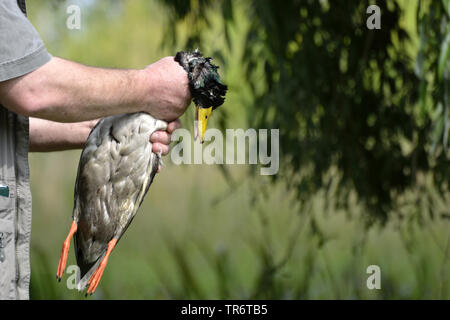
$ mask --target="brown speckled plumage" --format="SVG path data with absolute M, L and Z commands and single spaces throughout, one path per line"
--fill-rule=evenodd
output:
M 109 255 L 135 216 L 156 174 L 161 156 L 152 152 L 152 145 L 149 141 L 150 135 L 157 130 L 166 130 L 168 123 L 155 119 L 146 113 L 139 113 L 111 116 L 100 120 L 90 133 L 80 159 L 75 189 L 73 219 L 68 235 L 63 245 L 56 276 L 60 281 L 66 265 L 71 240 L 74 236 L 76 260 L 81 272 L 77 289 L 82 290 L 89 284 L 87 294 L 92 294 L 96 289 L 107 263 Z M 188 73 L 189 85 L 196 108 L 196 121 L 202 131 L 201 140 L 204 134 L 208 117 L 212 111 L 223 104 L 227 88 L 221 81 L 217 71 L 218 67 L 211 63 L 212 58 L 205 58 L 197 50 L 193 52 L 178 52 L 175 59 Z
M 78 229 L 74 236 L 75 248 L 77 263 L 81 271 L 81 277 L 86 275 L 85 280 L 80 282 L 79 290 L 84 288 L 90 275 L 96 267 L 96 262 L 100 260 L 106 251 L 108 243 L 113 238 L 119 239 L 128 227 L 136 213 L 157 171 L 160 157 L 152 152 L 152 144 L 148 142 L 150 135 L 157 130 L 166 130 L 167 123 L 153 118 L 145 113 L 136 113 L 131 115 L 121 115 L 108 117 L 101 120 L 92 131 L 81 155 L 75 189 L 73 219 L 78 225 Z

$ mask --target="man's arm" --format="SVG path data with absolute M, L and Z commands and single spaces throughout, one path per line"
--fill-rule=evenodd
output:
M 43 152 L 58 151 L 82 148 L 90 132 L 98 120 L 93 120 L 74 123 L 62 123 L 36 118 L 30 118 L 29 124 L 30 128 L 30 152 Z
M 170 57 L 164 58 L 142 70 L 132 70 L 110 69 L 91 67 L 54 57 L 49 62 L 29 74 L 6 81 L 0 82 L 0 103 L 14 112 L 28 116 L 61 122 L 77 122 L 96 119 L 110 115 L 142 111 L 147 112 L 157 118 L 169 121 L 176 119 L 183 114 L 190 101 L 190 95 L 187 74 L 183 68 Z
M 36 118 L 30 118 L 30 152 L 43 152 L 58 151 L 83 148 L 86 140 L 90 132 L 97 122 L 97 120 L 93 120 L 75 123 L 62 123 Z M 156 131 L 151 135 L 150 140 L 153 144 L 151 149 L 156 153 L 161 152 L 165 156 L 169 151 L 169 145 L 171 141 L 171 133 L 182 126 L 179 120 L 170 122 L 166 131 Z

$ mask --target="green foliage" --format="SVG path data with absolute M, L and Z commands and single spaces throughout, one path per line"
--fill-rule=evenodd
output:
M 431 166 L 442 166 L 428 174 L 417 174 L 417 188 L 395 195 L 396 208 L 386 210 L 390 219 L 384 224 L 366 225 L 367 211 L 354 190 L 342 191 L 341 171 L 336 165 L 342 156 L 337 138 L 342 136 L 342 120 L 351 119 L 349 137 L 366 127 L 393 126 L 405 130 L 397 121 L 413 118 L 420 134 L 413 135 L 414 139 L 382 134 L 381 144 L 397 143 L 406 156 L 428 140 L 435 103 L 430 102 L 437 86 L 428 79 L 435 76 L 442 42 L 432 42 L 437 51 L 429 49 L 423 54 L 427 82 L 424 96 L 417 92 L 420 88 L 417 82 L 412 89 L 402 84 L 410 85 L 413 78 L 410 69 L 416 65 L 414 43 L 421 44 L 414 27 L 401 26 L 411 35 L 411 42 L 402 34 L 403 44 L 386 30 L 374 31 L 366 63 L 370 70 L 359 69 L 354 65 L 364 62 L 351 49 L 361 51 L 366 15 L 363 7 L 358 18 L 361 23 L 347 21 L 357 12 L 357 4 L 347 3 L 350 11 L 329 1 L 328 10 L 335 10 L 335 16 L 326 10 L 327 1 L 301 1 L 303 6 L 314 10 L 301 13 L 298 25 L 280 18 L 284 8 L 270 7 L 268 1 L 180 1 L 168 11 L 159 1 L 55 1 L 49 2 L 28 1 L 30 17 L 52 54 L 91 65 L 111 67 L 139 68 L 176 51 L 197 48 L 215 58 L 221 76 L 230 87 L 226 103 L 212 119 L 211 126 L 234 127 L 280 124 L 284 142 L 282 158 L 285 167 L 290 163 L 288 151 L 302 158 L 298 164 L 300 172 L 291 177 L 286 170 L 272 185 L 266 177 L 247 175 L 247 166 L 220 167 L 204 165 L 174 166 L 166 159 L 167 167 L 158 175 L 134 221 L 112 254 L 96 294 L 87 299 L 170 299 L 174 298 L 235 299 L 261 298 L 284 299 L 450 299 L 450 228 L 449 193 L 440 195 L 433 181 L 448 165 L 439 161 Z M 70 226 L 73 201 L 73 190 L 80 151 L 30 155 L 33 209 L 31 298 L 36 299 L 85 299 L 83 295 L 66 287 L 67 273 L 58 284 L 55 274 L 62 243 Z M 302 151 L 315 157 L 335 155 L 332 160 L 321 159 L 320 166 L 326 167 L 327 161 L 334 163 L 324 179 L 328 183 L 320 189 L 313 181 L 304 189 L 318 192 L 301 193 L 306 200 L 299 203 L 296 186 L 304 174 L 311 181 L 315 175 L 307 170 L 311 167 Z M 281 32 L 305 25 L 306 34 L 291 42 L 292 34 L 280 34 L 280 44 L 286 44 L 290 53 L 277 58 L 271 52 L 269 35 L 279 34 L 269 29 L 271 10 L 283 21 Z M 373 116 L 364 115 L 368 107 L 363 102 L 358 109 L 350 93 L 344 92 L 345 87 L 360 95 L 372 95 L 375 100 L 392 98 L 391 106 L 372 107 Z M 79 3 L 82 10 L 82 30 L 65 29 L 65 5 Z M 373 264 L 380 265 L 382 274 L 382 290 L 368 290 L 366 268 Z M 347 156 L 357 160 L 354 173 L 364 168 L 353 144 L 345 139 L 341 141 L 351 152 Z M 329 30 L 328 24 L 348 30 L 349 36 L 336 39 L 321 39 L 328 31 L 336 38 L 339 32 Z M 315 85 L 323 85 L 326 93 L 334 89 L 350 106 L 333 101 Z M 379 36 L 394 48 L 372 53 Z M 330 123 L 327 105 L 318 106 L 318 98 L 330 101 L 336 124 Z M 382 82 L 391 90 L 389 80 L 401 88 L 381 98 Z M 387 52 L 391 55 L 403 54 L 393 58 L 402 68 L 390 67 L 390 59 L 380 57 Z M 382 170 L 395 171 L 384 161 L 371 173 L 382 175 Z M 182 122 L 185 128 L 192 128 L 192 112 L 187 111 Z M 416 96 L 410 104 L 401 102 L 408 88 Z M 327 154 L 326 146 L 315 146 L 313 138 L 326 144 L 326 136 L 332 148 Z M 330 51 L 342 53 L 342 58 L 329 52 L 325 45 L 329 41 L 338 46 Z M 285 89 L 279 79 L 303 84 L 294 90 L 289 83 Z M 337 137 L 322 124 L 325 116 L 331 128 L 338 127 Z M 425 112 L 412 102 L 425 96 Z M 363 73 L 351 89 L 351 73 Z M 336 20 L 318 22 L 313 13 Z M 385 15 L 396 21 L 402 20 L 393 11 Z M 316 99 L 309 103 L 293 104 L 307 99 L 304 95 Z M 68 265 L 75 263 L 72 246 Z M 195 33 L 190 48 L 183 45 Z M 388 150 L 376 145 L 374 149 L 383 154 Z M 285 49 L 271 44 L 276 52 L 283 53 Z M 412 6 L 415 15 L 417 2 L 406 0 Z M 286 17 L 299 17 L 293 9 Z M 340 114 L 339 107 L 353 115 Z M 304 60 L 294 63 L 293 55 Z M 349 83 L 336 81 L 337 75 Z M 304 45 L 312 55 L 306 56 Z M 405 76 L 396 70 L 406 70 Z M 322 3 L 323 9 L 313 2 Z M 408 45 L 406 52 L 400 47 Z
M 291 181 L 301 198 L 305 199 L 328 183 L 324 178 L 331 167 L 337 166 L 341 174 L 341 191 L 346 192 L 354 188 L 371 212 L 385 218 L 395 196 L 410 187 L 415 186 L 418 172 L 435 172 L 436 182 L 444 188 L 450 175 L 448 161 L 445 154 L 433 159 L 429 157 L 430 134 L 432 126 L 431 111 L 437 110 L 436 102 L 448 99 L 448 39 L 444 40 L 443 35 L 448 33 L 448 20 L 444 8 L 448 1 L 429 1 L 418 8 L 422 50 L 418 58 L 422 75 L 426 72 L 441 76 L 445 72 L 447 80 L 431 81 L 431 89 L 414 74 L 412 54 L 407 50 L 412 38 L 401 22 L 406 6 L 399 1 L 377 3 L 382 12 L 380 30 L 369 30 L 366 26 L 368 1 L 286 1 L 282 2 L 248 0 L 246 4 L 247 19 L 251 21 L 246 36 L 245 50 L 240 62 L 246 69 L 246 79 L 254 97 L 248 113 L 250 127 L 280 128 L 280 142 L 285 174 L 275 178 L 302 177 Z M 213 11 L 221 10 L 226 38 L 230 27 L 236 22 L 232 12 L 237 2 L 187 1 L 181 6 L 178 1 L 164 0 L 172 11 L 173 26 L 179 21 L 191 21 L 192 28 L 186 39 L 187 45 L 202 46 L 202 34 L 206 32 Z M 448 136 L 449 125 L 448 108 L 444 107 L 439 120 L 444 122 L 435 133 L 435 137 Z M 415 109 L 420 100 L 430 112 L 418 114 Z M 436 50 L 436 46 L 442 46 L 442 50 Z M 426 5 L 430 11 L 423 12 Z
M 346 200 L 349 204 L 346 210 L 338 207 L 338 179 L 333 179 L 329 190 L 323 189 L 302 204 L 297 203 L 295 192 L 289 191 L 283 183 L 277 181 L 267 193 L 258 193 L 260 178 L 249 178 L 233 193 L 223 196 L 228 190 L 227 183 L 217 168 L 209 166 L 189 167 L 169 166 L 156 180 L 133 223 L 111 256 L 98 290 L 90 299 L 450 299 L 450 288 L 449 201 L 440 197 L 431 185 L 421 191 L 420 201 L 416 203 L 413 193 L 407 193 L 404 204 L 383 227 L 377 223 L 365 229 L 365 208 L 358 203 L 355 192 L 351 192 Z M 47 187 L 44 193 L 37 182 L 33 185 L 34 203 L 31 294 L 33 299 L 85 299 L 83 295 L 66 287 L 69 275 L 65 274 L 60 284 L 54 277 L 61 247 L 70 223 L 71 200 L 52 196 L 59 193 L 71 194 L 76 173 L 77 151 L 64 154 L 32 155 L 32 178 L 34 182 L 47 180 Z M 367 267 L 373 264 L 380 266 L 382 290 L 367 290 Z M 69 256 L 69 266 L 75 262 L 72 246 Z M 242 169 L 232 168 L 233 175 L 243 175 Z M 194 178 L 204 174 L 200 182 Z M 218 195 L 222 196 L 220 201 L 214 201 Z M 64 166 L 57 165 L 66 159 Z M 67 171 L 69 165 L 74 170 Z
M 420 80 L 420 92 L 419 104 L 421 113 L 431 117 L 434 121 L 432 135 L 431 133 L 432 145 L 431 152 L 444 167 L 449 167 L 444 164 L 449 151 L 450 144 L 448 137 L 450 130 L 450 105 L 449 101 L 450 91 L 450 12 L 449 1 L 443 0 L 441 5 L 435 2 L 419 2 L 419 7 L 417 13 L 417 18 L 419 22 L 420 48 L 417 60 L 416 73 Z M 439 180 L 447 179 L 447 175 L 439 175 Z M 444 170 L 444 168 L 438 168 L 437 174 Z

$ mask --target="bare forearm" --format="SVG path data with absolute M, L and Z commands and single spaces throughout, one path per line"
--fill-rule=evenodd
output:
M 114 114 L 138 111 L 138 107 L 144 103 L 144 88 L 139 88 L 138 84 L 143 83 L 137 79 L 141 76 L 139 70 L 122 70 L 104 69 L 85 66 L 77 63 L 53 57 L 49 63 L 22 78 L 12 80 L 8 89 L 10 98 L 14 96 L 14 100 L 1 102 L 6 106 L 26 110 L 16 110 L 22 113 L 34 117 L 63 122 L 76 122 L 94 119 Z
M 75 123 L 61 123 L 35 118 L 30 118 L 30 152 L 43 152 L 58 151 L 82 148 L 91 130 L 97 121 L 98 120 L 87 121 Z
M 91 67 L 54 57 L 51 61 L 38 69 L 26 75 L 0 83 L 0 103 L 13 111 L 27 116 L 62 122 L 77 122 L 95 119 L 116 114 L 144 111 L 160 119 L 171 120 L 178 118 L 184 111 L 188 104 L 190 97 L 186 72 L 170 58 L 164 58 L 143 70 L 110 69 Z
M 91 131 L 98 121 L 97 119 L 75 123 L 62 123 L 36 118 L 30 118 L 30 128 L 29 132 L 30 152 L 43 152 L 60 151 L 72 149 L 79 149 L 83 148 L 88 137 Z M 176 120 L 168 124 L 167 131 L 155 131 L 150 137 L 153 152 L 157 153 L 162 151 L 165 156 L 169 151 L 169 145 L 171 141 L 170 134 L 181 126 L 180 120 Z

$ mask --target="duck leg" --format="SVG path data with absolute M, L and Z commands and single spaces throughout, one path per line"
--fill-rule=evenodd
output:
M 61 281 L 62 275 L 66 266 L 71 240 L 74 234 L 77 230 L 77 225 L 75 221 L 73 221 L 70 227 L 69 233 L 63 244 L 62 249 L 61 255 L 59 261 L 57 271 L 57 277 L 58 281 Z
M 86 293 L 86 297 L 88 294 L 92 295 L 96 289 L 99 283 L 108 261 L 109 256 L 117 243 L 117 239 L 113 238 L 108 244 L 108 247 L 105 256 L 104 256 L 95 272 L 92 275 L 88 282 L 89 287 Z

